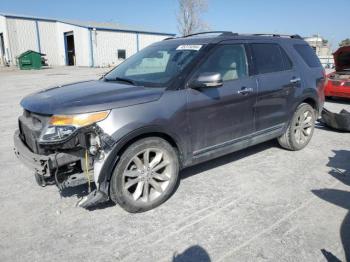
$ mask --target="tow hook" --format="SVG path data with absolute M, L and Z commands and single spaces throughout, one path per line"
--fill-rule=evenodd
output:
M 109 200 L 109 197 L 103 192 L 98 190 L 94 190 L 88 195 L 84 197 L 80 200 L 78 201 L 77 206 L 85 208 L 87 208 L 87 209 L 95 206 L 101 203 L 105 202 Z

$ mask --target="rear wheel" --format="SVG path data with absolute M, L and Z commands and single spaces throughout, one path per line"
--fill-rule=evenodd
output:
M 138 141 L 129 146 L 123 154 L 114 170 L 111 181 L 110 194 L 112 200 L 120 205 L 121 207 L 130 212 L 143 212 L 149 210 L 158 206 L 167 200 L 174 191 L 178 182 L 178 178 L 179 166 L 177 154 L 175 150 L 168 142 L 161 138 L 155 137 L 150 137 Z
M 295 151 L 303 149 L 310 141 L 314 131 L 315 121 L 315 111 L 309 104 L 303 103 L 298 106 L 288 127 L 284 134 L 280 137 L 278 139 L 279 144 L 284 148 Z

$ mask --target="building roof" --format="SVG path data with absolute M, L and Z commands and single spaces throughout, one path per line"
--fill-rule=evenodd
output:
M 48 21 L 55 22 L 59 22 L 73 25 L 86 28 L 100 30 L 120 31 L 127 32 L 133 32 L 151 34 L 155 34 L 169 36 L 176 36 L 172 33 L 167 33 L 156 31 L 151 30 L 141 27 L 135 27 L 113 22 L 103 22 L 87 21 L 83 21 L 67 19 L 61 19 L 42 17 L 23 15 L 7 13 L 1 13 L 0 11 L 0 16 L 2 16 L 10 18 L 14 18 L 34 20 Z

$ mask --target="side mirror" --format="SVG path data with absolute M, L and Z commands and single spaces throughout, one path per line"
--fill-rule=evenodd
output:
M 219 87 L 223 85 L 223 81 L 220 73 L 208 72 L 206 73 L 201 73 L 195 80 L 190 83 L 190 87 L 195 89 L 198 88 L 208 88 Z

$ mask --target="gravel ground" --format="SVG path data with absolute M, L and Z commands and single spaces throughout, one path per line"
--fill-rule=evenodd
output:
M 0 70 L 0 86 L 2 93 L 0 97 L 1 134 L 0 149 L 0 261 L 212 261 L 325 261 L 337 258 L 345 262 L 345 253 L 350 251 L 350 133 L 337 133 L 319 125 L 310 144 L 303 150 L 298 152 L 283 151 L 273 140 L 187 169 L 181 172 L 182 178 L 180 186 L 171 199 L 157 209 L 141 214 L 130 214 L 110 203 L 91 212 L 74 206 L 85 190 L 84 186 L 69 190 L 61 198 L 55 185 L 42 188 L 37 186 L 32 173 L 17 160 L 13 153 L 12 136 L 17 124 L 17 118 L 21 113 L 19 102 L 24 95 L 46 87 L 79 80 L 94 79 L 107 69 L 73 68 L 62 67 L 37 71 Z M 350 110 L 350 102 L 340 100 L 325 103 L 328 109 L 338 111 L 343 108 Z

